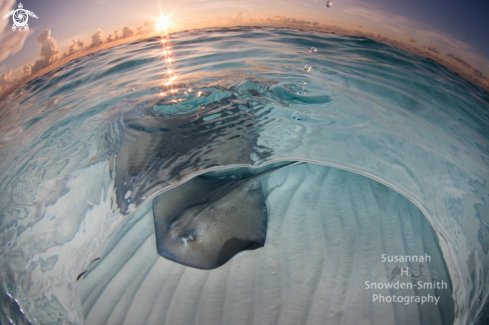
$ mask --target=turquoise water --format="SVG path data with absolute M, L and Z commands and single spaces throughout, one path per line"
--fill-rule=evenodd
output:
M 418 249 L 441 252 L 446 270 L 450 280 L 454 321 L 457 325 L 476 322 L 488 300 L 489 200 L 489 94 L 432 61 L 368 39 L 296 30 L 237 28 L 225 30 L 205 30 L 172 34 L 168 40 L 170 54 L 163 54 L 161 39 L 157 38 L 122 45 L 79 58 L 24 85 L 0 104 L 0 187 L 2 274 L 2 323 L 9 319 L 16 323 L 81 323 L 88 313 L 83 297 L 83 278 L 76 280 L 105 249 L 109 238 L 119 238 L 118 227 L 138 214 L 155 195 L 194 174 L 227 166 L 244 165 L 258 166 L 278 161 L 308 161 L 313 167 L 296 172 L 305 178 L 322 164 L 317 176 L 327 172 L 327 166 L 367 176 L 377 185 L 357 185 L 364 192 L 342 191 L 353 202 L 367 202 L 363 208 L 351 203 L 354 214 L 390 217 L 381 209 L 383 200 L 400 192 L 409 203 L 394 217 L 402 220 L 419 212 L 425 219 L 416 223 L 434 229 L 433 240 Z M 303 199 L 283 210 L 308 217 L 323 198 L 319 196 L 310 201 Z M 351 321 L 368 324 L 367 316 L 355 314 L 351 309 L 333 308 L 344 317 L 332 319 L 333 324 Z M 352 275 L 344 285 L 326 289 L 338 293 L 349 287 L 352 295 L 366 292 L 361 285 L 350 285 L 361 279 Z M 389 305 L 394 311 L 386 318 L 377 313 L 377 320 L 388 319 L 401 324 L 402 313 L 409 313 L 409 309 Z M 366 226 L 354 230 L 370 239 L 378 237 L 396 242 L 396 238 L 383 231 L 370 236 Z M 282 190 L 288 199 L 300 185 L 292 182 L 294 176 L 286 176 L 292 183 Z M 386 245 L 369 249 L 372 258 L 380 258 Z M 283 242 L 280 246 L 284 260 L 295 251 Z M 283 277 L 282 285 L 293 284 L 295 272 Z M 290 229 L 299 229 L 304 224 L 291 218 Z M 381 200 L 375 195 L 378 185 L 387 193 Z M 170 90 L 168 68 L 176 75 Z M 373 201 L 379 212 L 365 212 Z M 344 188 L 346 183 L 333 181 L 333 187 Z M 264 311 L 252 323 L 268 318 Z M 328 215 L 329 210 L 323 207 L 318 217 Z M 306 309 L 315 315 L 313 300 Z M 271 180 L 270 191 L 278 185 Z M 414 312 L 424 315 L 421 307 Z

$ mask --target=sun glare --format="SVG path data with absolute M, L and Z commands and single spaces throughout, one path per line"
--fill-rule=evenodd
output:
M 160 18 L 155 18 L 155 25 L 157 29 L 161 34 L 161 39 L 160 46 L 162 47 L 161 52 L 161 59 L 163 59 L 166 70 L 166 76 L 163 78 L 167 80 L 164 82 L 160 91 L 160 95 L 166 97 L 166 93 L 173 97 L 180 91 L 173 88 L 178 88 L 180 85 L 174 85 L 174 83 L 178 77 L 175 73 L 175 71 L 172 67 L 172 63 L 175 61 L 172 52 L 173 52 L 172 45 L 170 40 L 169 25 L 174 24 L 168 20 L 172 15 L 164 16 L 162 13 Z M 181 98 L 172 98 L 171 103 L 177 103 L 186 99 Z M 168 79 L 165 78 L 168 76 Z M 165 92 L 168 91 L 169 93 Z
M 162 31 L 166 31 L 171 23 L 168 18 L 170 17 L 168 16 L 166 16 L 166 17 L 162 15 L 160 18 L 156 18 L 156 23 L 155 25 L 158 32 Z

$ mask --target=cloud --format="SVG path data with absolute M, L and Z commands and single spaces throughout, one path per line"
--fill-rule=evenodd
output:
M 365 23 L 367 26 L 365 19 L 369 22 L 368 25 L 374 25 L 379 29 L 385 32 L 392 31 L 392 32 L 401 33 L 406 25 L 410 24 L 411 21 L 402 16 L 395 15 L 389 12 L 384 11 L 376 9 L 377 10 L 368 9 L 357 6 L 353 6 L 346 9 L 342 12 L 350 16 L 351 20 Z M 355 15 L 360 19 L 354 19 Z
M 12 18 L 0 19 L 0 62 L 6 59 L 7 57 L 16 53 L 22 48 L 26 39 L 33 32 L 26 32 L 24 29 L 20 32 L 14 32 L 11 30 Z M 6 13 L 16 8 L 15 0 L 8 0 L 0 2 L 0 13 Z
M 361 24 L 351 24 L 348 26 L 359 28 L 363 28 L 363 25 Z
M 72 43 L 69 48 L 68 51 L 63 54 L 63 57 L 66 57 L 78 52 L 82 51 L 84 48 L 84 44 L 81 40 L 75 41 L 73 38 L 71 41 Z
M 472 65 L 471 65 L 465 61 L 460 58 L 453 55 L 449 53 L 448 56 L 449 58 L 453 59 L 457 62 L 465 66 L 465 67 L 469 69 L 473 69 Z
M 143 25 L 144 26 L 138 27 L 136 28 L 137 32 L 136 35 L 140 35 L 149 33 L 156 32 L 157 30 L 156 25 L 156 21 L 154 20 L 150 21 L 146 21 Z
M 11 79 L 12 69 L 10 69 L 9 72 L 0 74 L 0 92 L 2 92 L 10 88 L 11 84 L 12 84 L 13 80 Z
M 60 59 L 60 55 L 61 51 L 56 44 L 57 40 L 51 37 L 51 30 L 45 29 L 37 38 L 37 44 L 41 46 L 40 53 L 41 59 L 36 60 L 34 64 L 27 64 L 22 67 L 20 72 L 23 78 L 25 78 L 49 66 Z M 95 47 L 104 43 L 102 39 L 102 30 L 98 30 L 91 38 L 91 44 L 88 46 L 84 46 L 84 41 L 72 39 L 71 44 L 67 51 L 63 53 L 62 58 L 67 57 L 79 52 Z M 26 79 L 12 79 L 12 69 L 9 72 L 0 74 L 0 95 L 6 94 L 4 92 L 14 85 L 16 85 Z
M 135 31 L 126 26 L 122 30 L 122 35 L 119 36 L 118 33 L 120 31 L 116 30 L 114 32 L 114 36 L 111 34 L 107 37 L 106 42 L 108 43 L 122 39 L 130 38 L 131 37 L 135 35 L 136 33 Z
M 236 13 L 232 16 L 232 19 L 238 21 L 238 22 L 243 21 L 243 19 L 244 17 L 242 12 L 240 11 Z
M 102 37 L 103 33 L 99 28 L 96 33 L 91 36 L 91 42 L 88 48 L 93 48 L 103 44 L 104 42 Z
M 46 29 L 38 36 L 37 41 L 38 45 L 41 45 L 41 50 L 40 55 L 45 59 L 50 61 L 55 59 L 60 52 L 60 50 L 56 45 L 57 40 L 51 37 L 51 31 L 47 29 Z
M 119 37 L 118 32 L 118 30 L 115 30 L 113 34 L 109 34 L 109 35 L 106 40 L 107 43 L 113 42 L 122 39 L 130 38 L 131 37 L 145 34 L 152 33 L 157 31 L 156 26 L 156 21 L 152 20 L 150 21 L 146 21 L 143 25 L 138 27 L 134 30 L 128 27 L 127 26 L 122 29 L 122 33 Z
M 407 39 L 411 42 L 417 43 L 415 42 L 417 41 L 412 38 L 408 36 Z
M 436 47 L 432 45 L 431 44 L 428 48 L 428 50 L 438 54 L 440 54 Z
M 31 73 L 34 73 L 46 67 L 51 64 L 58 59 L 58 55 L 61 51 L 56 45 L 57 40 L 51 37 L 51 30 L 46 29 L 37 37 L 37 44 L 41 46 L 40 55 L 41 59 L 37 60 L 31 68 Z
M 22 67 L 22 74 L 23 76 L 27 76 L 31 74 L 32 74 L 32 66 L 28 64 Z
M 456 56 L 449 53 L 448 56 L 451 59 L 464 66 L 472 72 L 477 78 L 481 79 L 482 83 L 487 86 L 489 85 L 489 78 L 484 75 L 481 71 L 475 68 L 470 64 L 464 60 Z
M 109 35 L 106 40 L 107 44 L 108 43 L 112 42 L 118 39 L 118 30 L 115 30 L 114 33 L 114 38 L 111 33 L 110 35 L 109 33 Z
M 122 30 L 122 34 L 120 38 L 123 39 L 131 37 L 136 33 L 128 27 L 124 27 Z
M 22 67 L 21 72 L 23 76 L 27 76 L 32 74 L 50 65 L 59 59 L 59 55 L 61 51 L 56 44 L 57 40 L 51 37 L 51 30 L 45 29 L 37 38 L 37 44 L 41 46 L 40 55 L 41 59 L 36 60 L 35 64 L 27 64 Z M 11 80 L 12 83 L 19 80 Z

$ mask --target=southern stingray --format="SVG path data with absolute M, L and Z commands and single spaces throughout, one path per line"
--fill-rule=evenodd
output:
M 297 163 L 289 163 L 251 176 L 238 174 L 216 177 L 206 177 L 198 176 L 156 197 L 153 202 L 156 241 L 158 254 L 167 259 L 184 265 L 200 269 L 214 269 L 224 264 L 239 252 L 264 247 L 266 237 L 268 216 L 267 208 L 262 190 L 261 178 L 276 170 Z

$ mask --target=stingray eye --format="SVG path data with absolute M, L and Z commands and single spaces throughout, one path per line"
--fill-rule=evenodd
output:
M 182 238 L 182 240 L 186 245 L 187 241 L 191 241 L 195 240 L 196 235 L 195 230 L 194 232 L 185 234 Z

